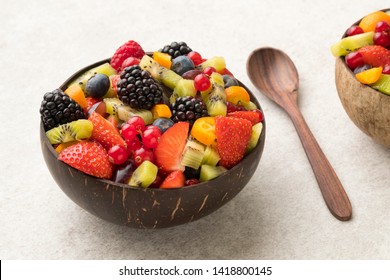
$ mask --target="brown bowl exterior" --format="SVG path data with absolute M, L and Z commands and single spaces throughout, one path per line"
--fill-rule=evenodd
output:
M 48 141 L 41 122 L 40 131 L 41 147 L 48 169 L 56 182 L 66 195 L 82 208 L 98 217 L 110 222 L 135 228 L 166 228 L 194 221 L 215 211 L 236 196 L 244 187 L 255 173 L 263 152 L 265 141 L 265 123 L 263 120 L 263 130 L 257 147 L 238 164 L 227 172 L 212 180 L 195 185 L 176 189 L 145 189 L 96 178 L 75 169 L 57 159 L 58 155 Z M 84 72 L 109 60 L 103 60 L 80 70 L 67 80 L 60 88 L 65 89 L 72 80 Z M 260 105 L 252 93 L 246 88 L 251 96 L 251 100 L 261 109 Z
M 352 71 L 347 66 L 343 58 L 336 58 L 335 69 L 335 76 L 336 86 L 340 100 L 345 110 L 349 117 L 358 128 L 373 139 L 376 142 L 386 147 L 390 147 L 390 96 L 380 92 L 368 86 L 361 84 L 355 77 Z

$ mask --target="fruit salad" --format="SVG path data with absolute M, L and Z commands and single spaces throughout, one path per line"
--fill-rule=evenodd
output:
M 251 100 L 249 93 L 226 67 L 225 58 L 217 56 L 205 60 L 198 51 L 194 51 L 184 42 L 173 42 L 158 51 L 146 54 L 138 42 L 130 40 L 118 48 L 109 61 L 87 71 L 74 79 L 64 90 L 56 89 L 44 95 L 40 110 L 42 124 L 48 140 L 58 154 L 59 160 L 89 175 L 133 186 L 147 188 L 179 188 L 214 179 L 235 166 L 256 147 L 263 129 L 263 113 Z
M 356 24 L 352 26 L 346 31 L 343 39 L 331 46 L 331 51 L 334 56 L 344 58 L 346 64 L 353 72 L 357 80 L 363 84 L 368 85 L 386 94 L 390 95 L 390 10 L 386 11 L 376 11 L 365 16 Z

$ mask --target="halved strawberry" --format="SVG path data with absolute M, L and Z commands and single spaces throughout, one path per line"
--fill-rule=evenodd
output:
M 246 148 L 250 139 L 252 131 L 252 125 L 250 121 L 242 118 L 220 116 L 215 118 L 215 131 L 217 142 L 217 150 L 221 158 L 219 164 L 229 169 L 231 168 L 240 162 L 244 156 Z
M 260 110 L 254 110 L 252 111 L 236 111 L 228 113 L 228 116 L 246 119 L 250 121 L 252 124 L 253 125 L 262 121 L 262 114 Z
M 99 178 L 110 179 L 112 175 L 113 171 L 113 166 L 109 161 L 107 153 L 103 146 L 96 142 L 88 141 L 82 141 L 64 149 L 59 155 L 58 159 L 75 168 L 85 173 Z
M 92 112 L 88 119 L 93 123 L 93 130 L 91 135 L 90 140 L 94 140 L 100 143 L 108 151 L 112 146 L 119 145 L 125 147 L 127 147 L 125 140 L 121 136 L 116 128 L 112 124 L 99 114 L 95 112 Z
M 185 184 L 185 176 L 182 170 L 177 170 L 172 172 L 164 179 L 165 180 L 161 183 L 160 188 L 179 188 L 184 186 Z
M 364 63 L 372 65 L 374 67 L 385 67 L 386 65 L 390 65 L 390 50 L 378 45 L 369 45 L 371 46 L 366 46 L 359 49 L 358 52 L 362 55 Z
M 158 167 L 164 172 L 170 173 L 170 172 L 178 170 L 184 171 L 185 167 L 181 163 L 181 156 L 185 147 L 189 131 L 189 122 L 177 122 L 171 127 L 161 136 L 160 141 L 158 145 L 155 150 L 155 160 Z

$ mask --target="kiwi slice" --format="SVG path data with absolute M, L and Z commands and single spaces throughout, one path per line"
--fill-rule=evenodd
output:
M 118 73 L 116 71 L 108 62 L 103 64 L 89 70 L 80 76 L 75 79 L 71 84 L 77 83 L 82 89 L 84 92 L 85 90 L 86 84 L 89 79 L 95 74 L 98 73 L 107 75 L 109 77 Z
M 219 85 L 223 87 L 224 87 L 225 83 L 224 84 L 223 76 L 220 74 L 216 72 L 213 72 L 210 76 L 210 80 L 214 83 Z
M 121 120 L 126 122 L 129 119 L 133 116 L 140 116 L 144 121 L 146 125 L 152 124 L 154 120 L 152 112 L 150 110 L 142 109 L 134 109 L 127 105 L 123 105 L 118 107 L 118 118 Z
M 227 114 L 226 95 L 225 90 L 224 92 L 224 87 L 219 85 L 215 83 L 213 83 L 213 87 L 212 91 L 208 94 L 204 96 L 204 100 L 206 104 L 208 113 L 211 116 L 216 116 L 220 115 L 224 116 Z
M 369 45 L 373 45 L 373 40 L 374 32 L 367 32 L 365 33 L 364 33 L 352 36 L 346 37 L 342 39 L 336 43 L 331 46 L 331 51 L 333 55 L 337 57 L 340 56 L 344 56 L 351 52 L 356 50 L 364 46 Z
M 388 74 L 381 74 L 379 80 L 372 84 L 371 83 L 371 87 L 380 91 L 386 94 L 390 95 L 390 75 Z
M 87 139 L 92 135 L 93 125 L 91 121 L 84 119 L 80 119 L 69 123 L 63 124 L 57 127 L 51 129 L 46 132 L 46 136 L 51 144 L 57 144 L 64 143 L 76 140 L 82 140 Z
M 227 170 L 225 167 L 221 166 L 213 166 L 205 164 L 203 164 L 202 166 L 201 164 L 200 175 L 200 179 L 199 179 L 201 182 L 211 180 L 219 176 L 223 173 L 227 171 Z
M 182 79 L 177 82 L 177 83 L 170 98 L 170 102 L 171 104 L 175 102 L 178 97 L 190 96 L 195 97 L 197 92 L 194 85 L 194 80 Z
M 220 159 L 220 157 L 216 149 L 211 146 L 206 146 L 203 159 L 201 164 L 204 164 L 212 166 L 216 166 Z
M 252 131 L 250 139 L 246 148 L 246 153 L 248 153 L 253 150 L 256 146 L 260 137 L 262 130 L 263 126 L 264 125 L 260 122 L 252 126 Z
M 160 66 L 155 60 L 147 55 L 144 55 L 140 61 L 139 66 L 150 73 L 152 77 L 159 81 L 169 88 L 173 90 L 176 86 L 178 82 L 182 79 L 182 77 L 173 71 L 164 67 Z
M 225 59 L 224 58 L 219 56 L 217 56 L 210 58 L 202 63 L 197 67 L 201 70 L 202 70 L 208 67 L 213 67 L 215 68 L 217 72 L 219 72 L 225 69 L 226 67 Z
M 200 167 L 202 160 L 204 156 L 205 148 L 205 146 L 194 138 L 189 138 L 184 149 L 183 154 L 181 160 L 181 164 L 184 166 L 190 167 L 194 169 L 198 169 Z
M 128 184 L 132 186 L 147 188 L 148 187 L 154 182 L 157 176 L 158 171 L 158 167 L 154 164 L 151 162 L 147 160 L 146 160 L 140 164 L 134 171 L 130 179 Z
M 124 103 L 117 98 L 104 98 L 103 101 L 106 105 L 106 113 L 107 113 L 116 117 L 118 117 L 118 109 L 120 106 L 124 106 Z

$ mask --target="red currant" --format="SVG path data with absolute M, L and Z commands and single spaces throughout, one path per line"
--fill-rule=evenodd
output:
M 158 127 L 153 125 L 150 125 L 143 131 L 142 136 L 142 141 L 145 147 L 151 149 L 156 148 L 159 142 L 161 136 L 161 132 L 159 128 Z
M 385 65 L 382 71 L 383 74 L 388 74 L 389 76 L 390 72 L 390 65 L 386 65 L 386 67 Z
M 375 45 L 377 45 L 382 46 L 386 48 L 390 47 L 390 37 L 388 33 L 384 32 L 375 32 L 374 35 L 373 40 Z
M 209 89 L 211 85 L 211 83 L 208 77 L 204 74 L 198 74 L 194 79 L 194 86 L 197 91 L 205 91 Z
M 363 65 L 364 63 L 362 54 L 358 52 L 351 52 L 345 56 L 345 61 L 348 67 L 352 70 L 359 66 Z
M 389 24 L 385 21 L 380 21 L 376 24 L 375 28 L 375 32 L 385 32 L 389 33 L 390 29 L 390 28 Z
M 136 136 L 137 132 L 135 126 L 130 124 L 125 123 L 122 127 L 121 132 L 122 137 L 127 140 L 130 141 L 132 141 Z
M 352 36 L 364 33 L 363 29 L 361 27 L 354 25 L 356 26 L 352 26 L 347 30 L 346 35 L 347 36 Z
M 135 128 L 137 133 L 140 134 L 144 131 L 146 126 L 144 121 L 142 117 L 136 116 L 132 116 L 127 122 L 127 124 L 133 125 Z
M 214 72 L 217 72 L 215 68 L 211 66 L 208 66 L 210 67 L 206 67 L 205 70 L 204 68 L 202 72 L 207 75 L 210 76 L 212 76 L 210 75 Z
M 138 166 L 143 162 L 146 160 L 151 161 L 149 162 L 154 162 L 154 154 L 152 150 L 144 147 L 142 147 L 134 151 L 133 155 L 133 159 L 136 166 Z
M 202 61 L 202 57 L 201 56 L 198 52 L 194 51 L 192 51 L 187 54 L 187 55 L 193 62 L 195 66 L 199 65 Z
M 142 144 L 139 138 L 137 137 L 134 138 L 134 139 L 130 141 L 126 139 L 125 140 L 125 141 L 127 145 L 127 150 L 129 155 L 133 154 L 135 150 L 136 150 L 142 147 Z
M 116 146 L 112 146 L 108 151 L 108 157 L 110 162 L 116 165 L 119 165 L 123 163 L 127 160 L 128 156 L 128 153 L 126 148 L 122 146 L 118 145 L 114 145 Z

